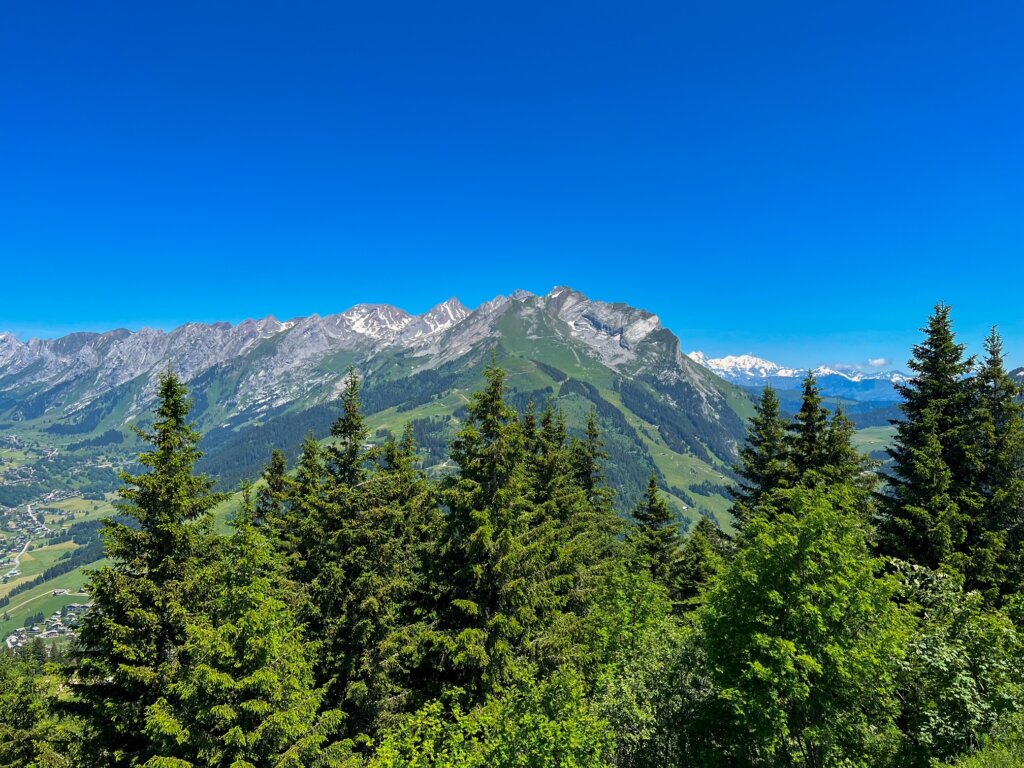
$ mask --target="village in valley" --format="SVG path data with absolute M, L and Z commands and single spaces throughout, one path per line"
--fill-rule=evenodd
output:
M 0 505 L 0 639 L 8 650 L 25 649 L 37 639 L 52 647 L 72 638 L 81 617 L 90 605 L 82 566 L 102 558 L 100 535 L 101 521 L 113 511 L 105 496 L 86 498 L 74 490 L 63 489 L 34 495 L 34 500 L 12 506 Z M 0 481 L 9 489 L 27 485 L 37 475 L 26 461 L 26 445 L 9 438 L 0 448 Z M 37 452 L 31 458 L 46 460 L 47 456 Z

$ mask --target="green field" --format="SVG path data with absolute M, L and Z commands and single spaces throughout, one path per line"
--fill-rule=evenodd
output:
M 68 589 L 75 592 L 83 587 L 87 581 L 86 575 L 79 569 L 55 578 L 12 598 L 11 604 L 0 611 L 0 639 L 4 638 L 13 630 L 24 625 L 25 619 L 41 611 L 46 617 L 68 604 L 88 602 L 87 596 L 80 594 L 53 596 L 53 591 L 57 589 Z M 90 569 L 98 567 L 106 561 L 100 561 L 91 565 Z
M 0 597 L 4 596 L 17 586 L 34 578 L 55 563 L 65 553 L 76 549 L 78 545 L 69 541 L 53 545 L 36 548 L 25 553 L 20 560 L 21 575 L 5 584 L 0 584 Z
M 889 447 L 896 432 L 896 428 L 892 426 L 882 426 L 878 427 L 871 427 L 859 430 L 854 434 L 853 441 L 854 446 L 866 453 L 883 450 Z

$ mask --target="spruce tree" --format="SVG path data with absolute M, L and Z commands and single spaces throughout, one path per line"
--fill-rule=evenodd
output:
M 318 758 L 318 765 L 337 765 L 346 750 L 343 745 L 324 748 L 341 723 L 340 712 L 319 713 L 322 693 L 314 688 L 313 664 L 316 648 L 308 643 L 290 604 L 293 589 L 271 544 L 251 519 L 252 510 L 243 510 L 233 534 L 226 542 L 224 557 L 206 571 L 216 594 L 207 610 L 189 617 L 182 667 L 164 696 L 147 709 L 147 732 L 156 744 L 157 757 L 146 763 L 153 768 L 233 768 L 307 764 L 307 759 Z
M 909 366 L 915 375 L 909 382 L 896 386 L 903 398 L 900 407 L 905 419 L 892 422 L 897 430 L 889 453 L 893 466 L 886 480 L 888 488 L 880 499 L 879 542 L 883 553 L 933 568 L 947 561 L 962 570 L 970 518 L 982 503 L 976 490 L 979 471 L 977 430 L 976 385 L 967 378 L 974 361 L 964 356 L 964 346 L 956 341 L 948 305 L 938 304 L 925 329 L 925 340 L 915 346 Z
M 584 490 L 590 503 L 596 508 L 611 512 L 614 499 L 614 491 L 607 484 L 603 463 L 608 460 L 609 455 L 605 448 L 598 424 L 596 411 L 592 409 L 589 414 L 583 439 L 574 443 L 574 464 L 576 477 L 575 483 Z
M 287 473 L 287 460 L 283 451 L 275 448 L 272 452 L 270 460 L 264 470 L 263 477 L 264 485 L 257 491 L 256 502 L 253 516 L 255 524 L 273 527 L 280 526 L 286 513 L 287 504 L 291 489 L 291 483 Z
M 679 562 L 682 546 L 682 538 L 672 511 L 660 494 L 656 475 L 652 473 L 645 494 L 631 513 L 636 524 L 632 531 L 632 540 L 640 553 L 655 582 L 665 587 L 674 598 L 678 592 Z
M 968 534 L 967 572 L 968 586 L 979 589 L 992 600 L 1020 589 L 1022 585 L 1022 546 L 1024 542 L 1024 406 L 1021 402 L 1022 390 L 1005 369 L 1002 339 L 994 328 L 985 342 L 985 357 L 974 379 L 978 395 L 978 430 L 980 435 L 978 491 L 982 499 L 981 512 L 972 519 Z
M 829 412 L 823 405 L 823 399 L 816 378 L 812 372 L 808 372 L 803 381 L 801 406 L 788 428 L 787 442 L 796 482 L 814 482 L 809 473 L 820 473 L 827 464 L 830 445 L 829 434 Z
M 327 473 L 324 449 L 311 433 L 304 439 L 296 467 L 294 478 L 287 481 L 288 494 L 280 522 L 272 527 L 272 539 L 285 556 L 292 579 L 301 584 L 308 584 L 314 577 L 310 557 L 322 540 L 320 515 L 326 503 Z
M 786 437 L 786 425 L 781 415 L 781 407 L 774 389 L 766 386 L 757 404 L 755 414 L 750 422 L 746 444 L 741 449 L 735 470 L 740 479 L 732 494 L 736 500 L 732 512 L 737 525 L 742 526 L 750 519 L 759 505 L 774 492 L 790 485 L 793 473 Z
M 328 467 L 335 483 L 350 486 L 358 484 L 365 474 L 367 432 L 360 404 L 360 381 L 354 369 L 349 369 L 341 397 L 343 412 L 331 427 L 331 434 L 335 441 L 328 449 Z
M 462 690 L 465 700 L 475 704 L 550 659 L 550 641 L 561 625 L 573 581 L 560 557 L 556 523 L 551 511 L 535 503 L 536 484 L 535 459 L 527 452 L 519 418 L 505 401 L 505 372 L 493 364 L 485 370 L 486 386 L 471 399 L 468 418 L 452 445 L 451 456 L 457 471 L 442 483 L 441 496 L 447 510 L 438 553 L 434 561 L 435 623 L 429 645 L 433 653 L 424 661 L 443 677 L 441 688 Z M 552 418 L 546 451 L 560 429 Z
M 441 518 L 432 487 L 417 467 L 416 447 L 409 427 L 399 442 L 391 438 L 378 452 L 359 489 L 349 489 L 343 501 L 339 528 L 323 533 L 321 561 L 333 557 L 331 567 L 323 567 L 313 581 L 313 598 L 322 620 L 323 655 L 319 672 L 328 689 L 328 701 L 346 710 L 345 732 L 353 736 L 373 736 L 379 727 L 403 711 L 417 697 L 412 678 L 415 655 L 410 652 L 423 628 L 420 597 L 426 590 L 423 564 L 432 558 Z
M 686 538 L 681 550 L 676 568 L 678 589 L 677 596 L 686 610 L 691 610 L 702 602 L 704 593 L 725 564 L 729 551 L 729 540 L 725 533 L 712 521 L 702 515 L 696 525 Z
M 201 454 L 197 447 L 200 435 L 187 420 L 190 408 L 186 387 L 170 370 L 159 379 L 157 417 L 150 430 L 136 429 L 139 438 L 153 447 L 139 456 L 139 463 L 149 470 L 140 474 L 120 473 L 123 483 L 117 508 L 130 522 L 105 521 L 106 553 L 113 563 L 92 573 L 89 584 L 92 606 L 83 619 L 76 650 L 77 668 L 72 681 L 78 707 L 87 725 L 87 765 L 102 766 L 140 765 L 153 755 L 153 744 L 145 732 L 147 708 L 164 695 L 173 681 L 185 637 L 186 617 L 202 603 L 202 590 L 197 587 L 195 575 L 202 561 L 212 556 L 210 510 L 221 500 L 208 477 L 194 475 L 193 468 Z

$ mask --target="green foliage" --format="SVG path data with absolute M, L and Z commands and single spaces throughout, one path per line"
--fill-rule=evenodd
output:
M 330 712 L 319 715 L 322 694 L 314 689 L 312 658 L 315 647 L 308 644 L 288 602 L 290 589 L 266 538 L 245 518 L 227 542 L 223 557 L 207 570 L 214 596 L 206 610 L 188 621 L 182 662 L 165 694 L 146 710 L 146 730 L 155 743 L 156 755 L 145 764 L 153 768 L 176 766 L 242 766 L 301 765 L 321 748 L 331 733 L 314 727 L 320 718 L 338 728 L 341 714 Z
M 158 416 L 150 431 L 138 431 L 139 438 L 153 447 L 138 458 L 148 472 L 136 475 L 125 472 L 118 510 L 131 522 L 106 521 L 106 552 L 114 564 L 93 573 L 88 586 L 93 606 L 83 620 L 77 650 L 77 667 L 73 683 L 89 737 L 86 764 L 111 766 L 137 764 L 153 754 L 153 745 L 145 733 L 146 711 L 161 695 L 173 676 L 185 638 L 186 616 L 203 602 L 202 589 L 195 582 L 203 561 L 214 553 L 209 512 L 220 500 L 208 478 L 192 473 L 200 454 L 197 448 L 199 435 L 188 421 L 190 407 L 185 386 L 170 371 L 160 379 Z
M 988 732 L 1000 719 L 1024 706 L 1024 666 L 1024 639 L 1010 620 L 1000 612 L 985 609 L 979 592 L 963 592 L 959 577 L 904 564 L 901 600 L 913 614 L 915 624 L 900 662 L 901 729 L 905 735 L 897 764 L 925 768 L 934 759 L 948 759 L 977 748 Z
M 47 653 L 43 647 L 41 656 L 36 649 L 25 661 L 18 660 L 10 653 L 0 652 L 0 768 L 70 768 L 75 765 L 75 745 L 80 735 L 73 720 L 60 717 L 54 705 L 61 678 L 55 666 L 46 664 Z
M 995 333 L 986 341 L 986 359 L 974 379 L 941 305 L 916 353 L 890 485 L 876 516 L 871 492 L 879 479 L 853 445 L 853 425 L 840 408 L 830 415 L 811 375 L 805 381 L 799 410 L 788 424 L 771 389 L 762 396 L 737 468 L 735 541 L 704 516 L 684 538 L 653 473 L 629 523 L 611 513 L 622 429 L 608 446 L 600 430 L 615 409 L 590 386 L 529 362 L 533 385 L 554 379 L 574 406 L 593 404 L 585 430 L 576 432 L 553 403 L 534 405 L 539 389 L 509 393 L 504 372 L 493 364 L 463 413 L 444 476 L 430 478 L 418 467 L 417 429 L 436 444 L 458 421 L 412 422 L 398 441 L 385 429 L 370 446 L 358 378 L 350 371 L 327 446 L 308 436 L 290 472 L 287 453 L 276 450 L 226 536 L 213 532 L 209 512 L 219 499 L 208 478 L 194 472 L 199 453 L 183 384 L 165 375 L 140 474 L 125 474 L 120 517 L 104 525 L 110 565 L 91 576 L 91 604 L 68 665 L 38 638 L 14 656 L 0 653 L 0 767 L 126 766 L 156 768 L 389 768 L 422 766 L 682 768 L 931 768 L 943 760 L 959 766 L 1020 765 L 1024 677 L 1024 596 L 1020 595 L 1024 488 L 1024 413 Z M 640 376 L 617 389 L 657 424 L 664 438 L 694 453 L 726 449 L 693 439 L 699 404 L 674 385 Z M 403 401 L 396 384 L 383 382 L 367 391 Z M 708 478 L 689 484 L 694 493 L 717 490 Z M 88 530 L 66 533 L 88 550 Z
M 846 512 L 853 493 L 841 487 L 829 491 L 800 489 L 787 493 L 786 506 L 773 518 L 757 517 L 748 524 L 748 543 L 722 573 L 699 610 L 693 642 L 714 692 L 707 711 L 691 724 L 690 747 L 696 759 L 707 765 L 877 766 L 892 737 L 895 708 L 895 660 L 900 657 L 903 628 L 897 608 L 891 600 L 895 587 L 892 579 L 877 576 L 880 564 L 869 555 L 867 526 L 860 517 Z
M 1018 715 L 1009 718 L 994 729 L 990 738 L 985 739 L 985 746 L 976 753 L 944 768 L 1020 768 L 1024 763 L 1024 716 Z
M 925 340 L 913 348 L 914 357 L 907 363 L 915 375 L 907 384 L 897 387 L 904 398 L 901 408 L 905 419 L 896 423 L 897 432 L 890 454 L 893 465 L 879 520 L 880 543 L 883 553 L 934 569 L 965 550 L 970 513 L 981 504 L 973 489 L 977 473 L 975 386 L 967 377 L 974 360 L 964 356 L 964 346 L 956 342 L 948 305 L 939 304 L 925 329 Z
M 456 707 L 449 709 L 440 702 L 431 702 L 416 713 L 386 739 L 368 768 L 606 768 L 610 766 L 614 742 L 610 726 L 590 709 L 582 683 L 572 675 L 564 674 L 539 683 L 529 682 L 466 713 Z

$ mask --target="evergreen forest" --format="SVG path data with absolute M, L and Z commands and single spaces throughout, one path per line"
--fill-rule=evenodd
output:
M 938 305 L 914 348 L 889 458 L 883 466 L 854 448 L 851 418 L 829 406 L 809 373 L 795 415 L 786 416 L 773 389 L 763 390 L 734 470 L 732 525 L 726 531 L 704 516 L 686 532 L 654 475 L 628 516 L 619 514 L 596 411 L 581 434 L 555 408 L 515 402 L 496 363 L 465 409 L 443 473 L 426 475 L 413 428 L 375 445 L 364 419 L 358 375 L 348 375 L 329 440 L 307 439 L 296 459 L 274 450 L 259 481 L 245 487 L 229 532 L 215 528 L 212 511 L 224 497 L 196 466 L 202 455 L 185 384 L 170 370 L 161 378 L 157 410 L 138 433 L 146 448 L 123 475 L 117 514 L 102 527 L 107 563 L 90 572 L 88 610 L 72 643 L 0 653 L 0 768 L 463 768 L 768 768 L 1008 767 L 1024 765 L 1024 405 L 995 329 L 976 358 L 956 338 L 949 306 Z

